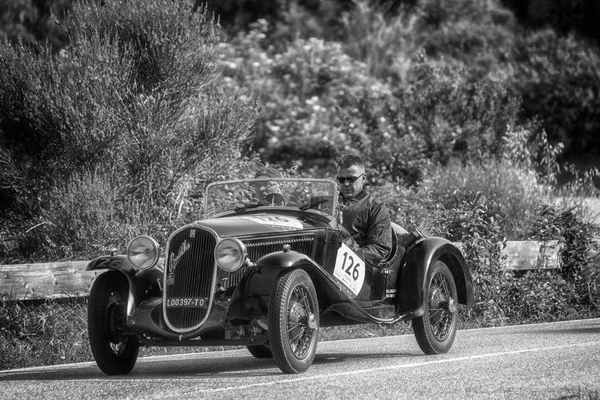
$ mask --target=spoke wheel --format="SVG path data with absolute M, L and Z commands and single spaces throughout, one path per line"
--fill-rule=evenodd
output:
M 437 354 L 446 353 L 452 346 L 456 333 L 458 321 L 458 308 L 457 291 L 455 282 L 451 272 L 445 263 L 439 261 L 430 269 L 424 295 L 427 300 L 427 308 L 422 316 L 413 319 L 412 324 L 416 339 L 421 349 L 427 354 Z
M 139 342 L 135 336 L 124 334 L 126 330 L 126 315 L 128 282 L 122 273 L 114 271 L 108 271 L 98 276 L 95 281 L 90 293 L 88 309 L 88 332 L 91 350 L 95 360 L 101 371 L 108 375 L 118 375 L 130 373 L 135 364 L 138 356 Z
M 317 296 L 312 281 L 306 272 L 300 269 L 286 272 L 278 278 L 270 297 L 269 308 L 269 340 L 275 361 L 282 371 L 289 374 L 305 372 L 312 364 L 316 351 L 318 339 L 319 318 Z

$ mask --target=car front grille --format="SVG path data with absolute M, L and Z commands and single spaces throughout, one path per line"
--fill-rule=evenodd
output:
M 216 243 L 216 236 L 208 231 L 195 227 L 186 227 L 174 235 L 169 242 L 165 272 L 165 317 L 167 322 L 173 329 L 181 331 L 189 330 L 202 324 L 209 311 L 213 296 L 216 267 L 213 254 Z M 168 307 L 169 302 L 184 302 L 182 301 L 203 302 L 204 307 Z

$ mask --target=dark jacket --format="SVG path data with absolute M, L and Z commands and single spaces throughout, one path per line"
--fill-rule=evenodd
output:
M 392 247 L 392 232 L 391 221 L 387 207 L 382 203 L 378 202 L 369 194 L 364 189 L 359 195 L 346 201 L 340 195 L 341 213 L 341 224 L 347 230 L 358 245 L 365 259 L 368 263 L 376 266 L 390 251 Z

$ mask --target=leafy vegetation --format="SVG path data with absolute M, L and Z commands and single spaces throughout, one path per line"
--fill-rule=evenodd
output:
M 203 187 L 213 180 L 247 175 L 266 162 L 298 175 L 330 176 L 340 151 L 359 151 L 368 162 L 370 190 L 387 203 L 395 221 L 404 226 L 417 225 L 429 232 L 461 243 L 475 282 L 476 303 L 465 326 L 485 326 L 597 316 L 600 303 L 600 263 L 588 257 L 598 233 L 588 210 L 577 200 L 581 195 L 598 197 L 596 169 L 583 174 L 560 163 L 564 148 L 576 149 L 576 141 L 590 148 L 596 145 L 599 86 L 597 49 L 575 34 L 524 30 L 512 13 L 494 2 L 425 0 L 412 7 L 389 7 L 387 13 L 362 1 L 348 8 L 333 0 L 310 1 L 271 2 L 265 19 L 252 17 L 228 25 L 229 38 L 202 6 L 164 0 L 119 0 L 102 2 L 78 2 L 41 26 L 43 32 L 15 39 L 28 23 L 3 16 L 5 37 L 0 46 L 0 264 L 88 259 L 125 245 L 132 236 L 145 233 L 163 242 L 173 228 L 198 217 Z M 85 330 L 85 305 L 77 302 L 22 304 L 5 295 L 0 305 L 0 368 L 90 359 Z M 561 270 L 529 272 L 523 276 L 506 274 L 502 268 L 501 249 L 506 240 L 552 240 L 562 243 Z M 325 338 L 403 333 L 409 327 L 402 325 L 325 331 Z M 557 185 L 565 171 L 573 178 L 568 185 Z M 242 1 L 218 2 L 224 9 Z M 22 2 L 26 9 L 35 14 L 30 3 Z M 51 42 L 34 40 L 45 35 Z
M 218 39 L 215 25 L 201 12 L 190 15 L 185 6 L 167 2 L 118 2 L 101 5 L 81 3 L 60 27 L 70 42 L 56 56 L 45 42 L 29 46 L 4 43 L 0 50 L 0 129 L 2 140 L 0 151 L 0 195 L 3 213 L 7 216 L 2 233 L 8 237 L 0 242 L 0 259 L 6 263 L 20 258 L 35 261 L 93 256 L 92 247 L 101 253 L 112 247 L 118 246 L 133 233 L 149 233 L 162 237 L 184 210 L 182 199 L 187 197 L 192 182 L 205 182 L 226 171 L 237 172 L 245 162 L 239 157 L 244 141 L 251 135 L 256 106 L 251 96 L 240 98 L 222 85 L 217 85 L 216 50 Z

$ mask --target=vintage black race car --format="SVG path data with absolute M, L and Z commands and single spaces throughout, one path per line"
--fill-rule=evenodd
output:
M 208 185 L 204 197 L 203 219 L 181 227 L 169 236 L 162 259 L 158 243 L 146 235 L 131 240 L 125 255 L 114 255 L 97 258 L 89 263 L 87 270 L 109 270 L 98 275 L 92 287 L 89 300 L 88 325 L 91 349 L 98 366 L 106 375 L 126 374 L 135 366 L 140 346 L 244 346 L 257 358 L 272 358 L 284 373 L 302 373 L 310 367 L 315 357 L 320 327 L 355 324 L 393 324 L 410 318 L 419 347 L 427 354 L 445 353 L 452 347 L 457 328 L 459 303 L 470 307 L 473 301 L 471 276 L 459 249 L 449 241 L 438 237 L 425 237 L 419 232 L 408 232 L 393 223 L 393 249 L 379 266 L 369 266 L 353 248 L 348 233 L 338 222 L 338 186 L 333 180 L 288 178 L 266 180 L 262 178 L 219 182 Z

